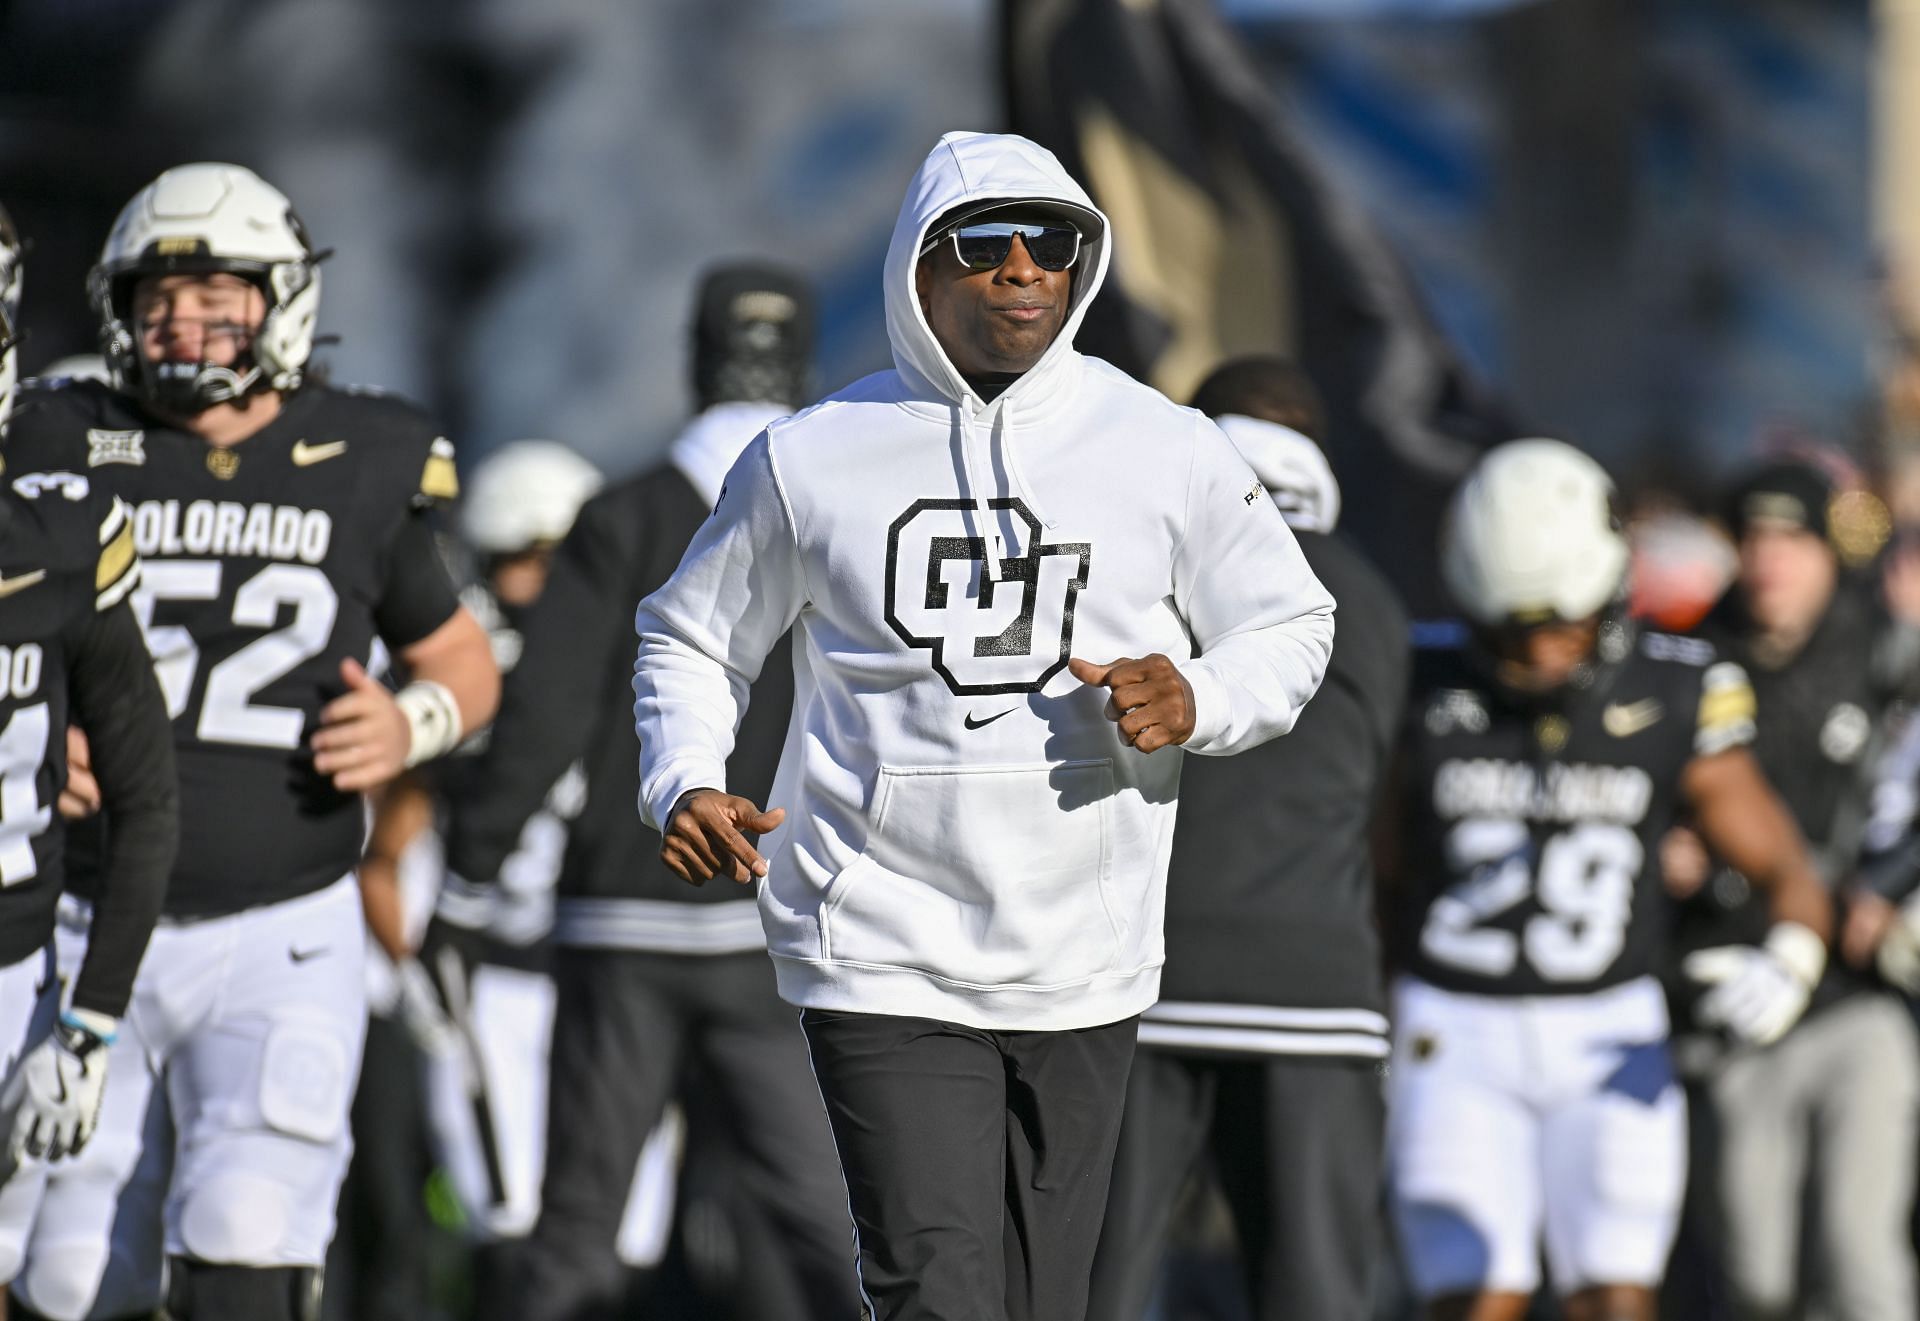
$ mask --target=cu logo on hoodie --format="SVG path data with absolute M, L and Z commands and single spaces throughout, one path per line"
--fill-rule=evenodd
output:
M 1076 596 L 1087 585 L 1091 556 L 1090 543 L 1042 544 L 1041 525 L 1020 499 L 1001 497 L 987 501 L 990 511 L 1010 511 L 1026 531 L 1022 545 L 990 567 L 985 542 L 971 530 L 1001 522 L 969 518 L 972 501 L 961 499 L 918 500 L 889 526 L 885 618 L 894 632 L 911 647 L 930 651 L 932 666 L 956 696 L 1032 693 L 1065 667 L 1071 650 Z

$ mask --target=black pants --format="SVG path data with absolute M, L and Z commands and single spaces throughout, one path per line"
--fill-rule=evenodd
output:
M 924 1019 L 806 1010 L 802 1018 L 845 1175 L 858 1241 L 861 1281 L 872 1321 L 1081 1321 L 1086 1311 L 1088 1279 L 1102 1219 L 1137 1027 L 1136 1018 L 1086 1030 L 995 1033 Z
M 1380 1189 L 1385 1112 L 1383 1086 L 1375 1061 L 1286 1057 L 1224 1059 L 1146 1048 L 1136 1058 L 1094 1278 L 1090 1321 L 1141 1321 L 1153 1294 L 1182 1187 L 1209 1149 L 1235 1219 L 1255 1315 L 1262 1321 L 1364 1321 L 1371 1316 L 1371 1278 L 1380 1244 Z
M 710 1121 L 726 1133 L 739 1196 L 750 1200 L 786 1260 L 777 1265 L 799 1284 L 776 1321 L 849 1321 L 859 1308 L 843 1183 L 793 1010 L 777 999 L 771 965 L 764 953 L 688 956 L 568 949 L 556 961 L 557 1008 L 552 1051 L 547 1162 L 541 1216 L 526 1247 L 516 1298 L 517 1315 L 529 1321 L 611 1321 L 627 1317 L 635 1281 L 614 1253 L 617 1232 L 643 1142 L 683 1083 L 688 1066 L 699 1066 L 704 1114 L 690 1117 L 690 1126 Z

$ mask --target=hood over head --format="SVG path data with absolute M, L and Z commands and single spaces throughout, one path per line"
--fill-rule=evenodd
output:
M 1004 574 L 1003 556 L 1012 541 L 1013 516 L 1006 508 L 988 518 L 987 502 L 996 492 L 981 489 L 981 477 L 995 475 L 990 455 L 996 441 L 1009 481 L 1030 512 L 1048 527 L 1054 524 L 1020 473 L 1013 434 L 1016 413 L 1047 390 L 1049 381 L 1059 379 L 1075 357 L 1072 341 L 1106 275 L 1111 257 L 1109 221 L 1049 151 L 1018 135 L 956 132 L 943 136 L 910 182 L 889 246 L 884 273 L 886 319 L 895 365 L 910 394 L 953 409 L 954 433 L 975 535 L 993 542 L 984 559 L 987 577 L 998 580 Z M 1073 273 L 1068 314 L 1056 338 L 1037 363 L 992 400 L 983 400 L 953 365 L 931 330 L 917 296 L 915 271 L 929 231 L 940 219 L 1024 201 L 1046 203 L 1081 216 L 1082 246 Z
M 1087 194 L 1048 150 L 1018 135 L 952 131 L 941 138 L 910 183 L 888 249 L 884 273 L 886 320 L 895 366 L 916 391 L 980 412 L 985 406 L 952 365 L 925 319 L 915 289 L 915 270 L 930 227 L 950 212 L 981 212 L 1010 202 L 1037 201 L 1063 205 L 1085 216 L 1081 254 L 1074 267 L 1069 313 L 1057 337 L 1039 362 L 1006 392 L 1025 394 L 1072 350 L 1072 341 L 1090 303 L 1104 281 L 1110 261 L 1109 223 Z

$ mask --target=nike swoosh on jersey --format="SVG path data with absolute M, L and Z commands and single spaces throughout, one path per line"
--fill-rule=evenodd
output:
M 297 466 L 310 466 L 338 456 L 347 450 L 348 444 L 345 440 L 329 442 L 318 445 L 310 445 L 303 440 L 294 444 L 291 453 L 293 463 Z
M 970 712 L 962 722 L 967 730 L 975 730 L 990 724 L 1010 714 L 1018 708 L 1009 708 L 992 716 L 977 720 Z
M 1658 699 L 1649 698 L 1629 704 L 1609 704 L 1602 712 L 1602 725 L 1606 732 L 1614 737 L 1625 738 L 1648 728 L 1664 717 L 1664 707 Z
M 32 586 L 46 578 L 46 570 L 36 570 L 10 579 L 0 577 L 0 598 L 6 597 Z

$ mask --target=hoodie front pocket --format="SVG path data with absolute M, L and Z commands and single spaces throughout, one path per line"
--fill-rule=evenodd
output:
M 1114 781 L 1110 760 L 1102 759 L 1034 767 L 936 768 L 882 767 L 875 795 L 868 848 L 834 882 L 821 914 L 824 953 L 830 960 L 918 969 L 961 984 L 1044 986 L 1080 982 L 1112 967 L 1120 940 L 1108 897 Z

